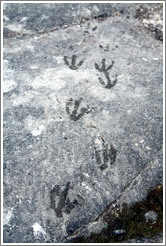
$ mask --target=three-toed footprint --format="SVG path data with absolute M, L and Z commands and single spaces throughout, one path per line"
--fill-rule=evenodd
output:
M 109 164 L 111 165 L 115 162 L 116 158 L 117 151 L 113 146 L 112 144 L 108 144 L 103 138 L 99 136 L 99 137 L 95 139 L 95 150 L 96 160 L 98 164 L 100 169 L 103 170 L 107 168 L 108 168 Z
M 89 110 L 89 106 L 80 108 L 80 105 L 83 99 L 81 98 L 83 97 L 79 98 L 78 100 L 73 101 L 73 100 L 71 97 L 66 103 L 66 111 L 69 116 L 71 120 L 76 121 L 80 119 L 84 114 L 90 112 Z M 73 106 L 73 111 L 72 109 Z

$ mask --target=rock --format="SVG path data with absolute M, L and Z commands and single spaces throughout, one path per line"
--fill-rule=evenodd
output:
M 6 223 L 4 227 L 4 243 L 62 243 L 82 232 L 85 236 L 96 227 L 98 231 L 106 224 L 102 221 L 98 224 L 96 219 L 108 208 L 112 210 L 112 204 L 120 204 L 124 202 L 131 204 L 144 198 L 148 190 L 162 182 L 162 97 L 163 93 L 162 74 L 162 64 L 163 48 L 162 43 L 146 32 L 138 19 L 128 18 L 124 15 L 109 17 L 110 12 L 106 12 L 108 18 L 101 20 L 95 19 L 79 26 L 71 24 L 80 22 L 80 17 L 71 15 L 72 11 L 78 12 L 79 7 L 86 7 L 86 14 L 90 16 L 91 5 L 74 5 L 75 9 L 71 11 L 71 5 L 65 4 L 16 4 L 5 3 L 4 12 L 8 19 L 3 25 L 10 30 L 16 30 L 19 24 L 19 33 L 27 35 L 18 37 L 18 33 L 4 36 L 4 101 L 3 105 L 4 141 L 3 174 L 4 180 L 4 211 L 12 211 L 12 216 L 6 215 Z M 101 14 L 105 13 L 106 5 L 97 5 Z M 99 45 L 101 40 L 108 46 L 101 49 Z M 96 28 L 94 32 L 91 28 L 91 21 Z M 69 28 L 61 28 L 66 24 Z M 87 27 L 89 31 L 85 38 Z
M 146 222 L 153 221 L 151 222 L 156 223 L 158 215 L 157 214 L 155 211 L 148 211 L 148 212 L 144 214 L 144 215 Z
M 124 234 L 126 231 L 123 229 L 119 229 L 112 232 L 117 235 L 122 234 Z
M 82 7 L 79 12 L 79 15 L 81 19 L 90 19 L 91 17 L 91 10 L 87 9 L 89 8 Z
M 155 34 L 156 39 L 161 40 L 162 42 L 163 38 L 163 19 L 162 8 L 162 4 L 157 4 L 159 5 L 151 6 L 151 8 L 147 8 L 141 7 L 137 9 L 135 17 L 141 19 L 143 24 L 144 24 L 147 29 L 152 33 L 150 34 Z
M 88 234 L 90 237 L 91 233 L 97 233 L 97 234 L 101 233 L 101 232 L 105 227 L 106 229 L 108 225 L 106 224 L 108 223 L 103 223 L 105 222 L 98 220 L 100 221 L 97 221 L 93 222 L 88 225 L 88 230 L 89 234 Z
M 99 14 L 100 11 L 98 7 L 96 6 L 98 5 L 93 5 L 92 7 L 92 11 L 94 14 L 95 15 Z

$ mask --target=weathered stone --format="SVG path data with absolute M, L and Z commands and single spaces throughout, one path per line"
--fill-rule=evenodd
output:
M 158 215 L 157 214 L 155 211 L 147 211 L 149 212 L 145 213 L 144 217 L 145 217 L 146 222 L 153 221 L 151 222 L 156 223 Z
M 66 4 L 11 4 L 7 3 L 4 12 L 6 19 L 4 24 L 13 34 L 9 30 L 4 38 L 4 155 L 4 208 L 6 215 L 4 230 L 4 243 L 33 243 L 37 242 L 50 243 L 65 242 L 81 231 L 86 236 L 93 227 L 95 220 L 108 206 L 112 209 L 111 204 L 125 202 L 129 204 L 142 199 L 146 196 L 148 189 L 162 182 L 162 54 L 162 43 L 146 32 L 138 18 L 127 18 L 126 14 L 111 16 L 113 6 L 117 11 L 120 5 L 111 5 L 107 14 L 108 18 L 96 18 L 78 26 L 69 24 L 81 23 L 78 16 L 70 13 L 77 13 L 79 5 L 74 6 Z M 54 21 L 53 15 L 60 9 L 61 18 Z M 98 232 L 105 224 L 100 220 L 96 224 Z M 92 5 L 85 4 L 80 7 L 90 8 L 93 17 Z M 66 19 L 61 9 L 68 12 Z M 98 6 L 101 14 L 106 12 Z M 60 29 L 65 25 L 71 25 L 67 28 Z
M 78 15 L 79 15 L 81 19 L 90 19 L 91 17 L 91 12 L 88 8 L 82 7 L 79 11 Z

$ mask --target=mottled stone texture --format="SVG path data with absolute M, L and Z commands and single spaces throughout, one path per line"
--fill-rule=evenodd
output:
M 65 242 L 76 231 L 89 233 L 88 228 L 92 228 L 90 223 L 104 211 L 109 205 L 116 201 L 120 204 L 124 202 L 130 204 L 145 197 L 149 189 L 162 182 L 162 92 L 163 88 L 162 71 L 162 42 L 146 29 L 144 23 L 136 11 L 141 8 L 139 4 L 45 4 L 5 3 L 4 8 L 4 61 L 3 65 L 4 77 L 3 85 L 4 113 L 4 161 L 3 165 L 4 185 L 4 243 Z M 148 11 L 151 7 L 161 9 L 157 4 L 142 4 Z M 144 16 L 149 20 L 154 17 Z M 86 230 L 82 229 L 83 224 Z

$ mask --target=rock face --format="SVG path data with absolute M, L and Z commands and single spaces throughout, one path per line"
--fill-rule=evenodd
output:
M 140 20 L 123 14 L 119 14 L 105 18 L 95 18 L 80 25 L 71 25 L 67 28 L 49 32 L 49 27 L 43 27 L 43 34 L 36 33 L 34 27 L 42 17 L 32 19 L 34 25 L 28 27 L 29 31 L 21 25 L 19 37 L 17 30 L 11 29 L 10 22 L 19 16 L 21 24 L 27 21 L 32 17 L 23 15 L 25 8 L 29 14 L 31 8 L 38 13 L 39 4 L 5 4 L 4 9 L 6 33 L 11 35 L 4 35 L 4 61 L 3 65 L 4 77 L 3 87 L 4 111 L 4 164 L 3 168 L 4 180 L 4 234 L 3 239 L 5 243 L 27 243 L 42 242 L 55 243 L 67 241 L 71 236 L 85 224 L 90 229 L 95 218 L 104 211 L 107 206 L 115 201 L 130 203 L 140 200 L 146 196 L 148 190 L 162 182 L 162 47 L 161 41 L 150 35 L 144 27 Z M 85 19 L 90 19 L 90 12 L 104 13 L 97 4 L 92 5 L 80 4 L 81 8 L 71 9 L 71 13 L 80 15 L 82 10 Z M 11 16 L 17 6 L 17 16 Z M 42 4 L 46 12 L 49 4 Z M 54 4 L 52 10 L 56 11 L 58 5 Z M 118 6 L 111 4 L 110 9 Z

